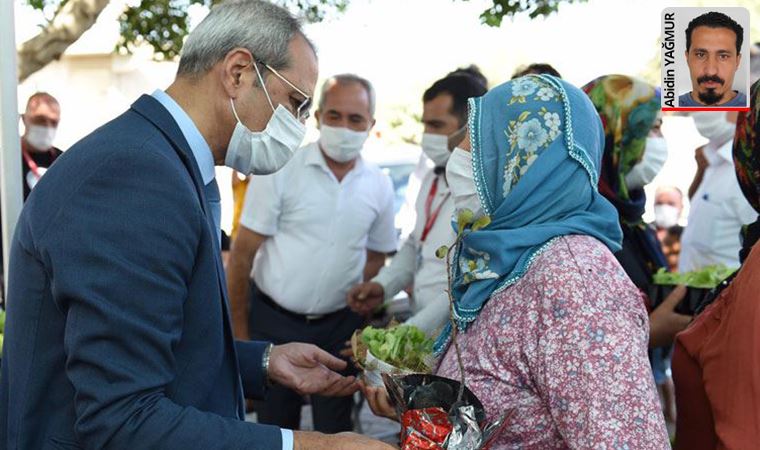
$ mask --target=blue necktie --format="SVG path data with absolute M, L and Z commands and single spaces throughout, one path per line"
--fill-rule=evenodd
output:
M 212 216 L 215 234 L 216 234 L 220 248 L 221 248 L 221 200 L 220 193 L 217 182 L 214 177 L 208 184 L 206 184 L 204 188 L 206 199 L 210 208 L 210 212 Z

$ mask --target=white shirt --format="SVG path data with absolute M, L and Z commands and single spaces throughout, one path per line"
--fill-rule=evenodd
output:
M 394 223 L 394 194 L 391 179 L 377 167 L 357 158 L 355 167 L 338 183 L 315 142 L 297 151 L 285 167 L 273 175 L 253 177 L 248 188 L 240 221 L 241 225 L 257 233 L 270 236 L 260 247 L 254 261 L 252 276 L 258 287 L 282 307 L 293 312 L 306 315 L 327 314 L 346 307 L 346 295 L 351 286 L 362 281 L 367 251 L 391 252 L 396 249 L 397 241 Z
M 430 169 L 423 178 L 415 205 L 417 218 L 414 229 L 400 250 L 393 258 L 390 265 L 385 268 L 373 279 L 384 287 L 387 302 L 405 287 L 413 283 L 413 297 L 412 310 L 414 314 L 406 323 L 419 327 L 431 336 L 444 325 L 449 316 L 449 301 L 446 292 L 448 281 L 445 261 L 436 257 L 436 250 L 443 245 L 450 246 L 457 239 L 450 223 L 455 207 L 444 174 L 437 175 Z M 422 236 L 429 218 L 441 208 L 424 242 Z M 426 206 L 434 182 L 437 187 L 430 209 L 430 217 L 427 213 Z
M 688 224 L 684 230 L 681 242 L 681 250 L 679 262 L 679 273 L 697 270 L 709 265 L 722 264 L 735 269 L 740 265 L 738 253 L 741 247 L 740 230 L 743 225 L 754 222 L 758 215 L 745 198 L 737 181 L 732 156 L 732 141 L 728 141 L 716 150 L 708 144 L 703 151 L 709 165 L 705 170 L 702 182 L 691 200 Z

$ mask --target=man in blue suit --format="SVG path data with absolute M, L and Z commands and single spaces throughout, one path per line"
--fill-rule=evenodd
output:
M 187 39 L 176 80 L 166 91 L 139 98 L 128 111 L 80 141 L 63 155 L 35 188 L 19 218 L 12 246 L 7 319 L 0 385 L 0 447 L 11 449 L 61 448 L 66 449 L 387 449 L 386 445 L 354 434 L 328 435 L 298 432 L 244 422 L 244 396 L 261 398 L 269 381 L 306 393 L 350 396 L 356 389 L 355 380 L 336 374 L 346 363 L 305 343 L 275 346 L 262 342 L 233 341 L 219 244 L 219 193 L 214 176 L 214 165 L 225 163 L 247 173 L 271 172 L 284 165 L 303 137 L 303 125 L 317 77 L 316 53 L 297 22 L 285 11 L 260 0 L 241 0 L 218 5 Z

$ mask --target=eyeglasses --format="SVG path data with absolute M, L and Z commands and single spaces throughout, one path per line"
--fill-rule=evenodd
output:
M 312 98 L 296 86 L 283 76 L 276 70 L 267 64 L 259 60 L 256 61 L 262 65 L 290 87 L 304 97 L 304 99 L 296 109 L 296 117 L 298 120 L 303 122 L 310 117 L 310 109 L 312 105 Z

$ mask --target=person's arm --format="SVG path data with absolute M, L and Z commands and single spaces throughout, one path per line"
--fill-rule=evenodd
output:
M 256 253 L 268 237 L 274 236 L 277 232 L 281 210 L 281 198 L 280 179 L 283 175 L 281 171 L 273 175 L 252 177 L 247 189 L 240 218 L 237 236 L 232 243 L 231 252 L 227 269 L 227 284 L 232 316 L 233 329 L 236 339 L 247 340 L 251 337 L 248 328 L 249 299 L 250 293 L 250 275 Z
M 367 259 L 363 273 L 363 280 L 367 281 L 371 279 L 377 275 L 380 270 L 384 265 L 386 257 L 386 254 L 382 252 L 378 252 L 367 249 Z
M 236 238 L 232 244 L 227 270 L 227 283 L 234 334 L 236 339 L 243 340 L 249 340 L 250 336 L 248 327 L 250 287 L 250 275 L 256 253 L 268 236 L 254 232 L 244 226 L 239 226 Z
M 385 263 L 386 254 L 396 250 L 397 238 L 394 222 L 394 213 L 392 184 L 387 175 L 381 175 L 378 185 L 378 200 L 380 211 L 372 224 L 368 233 L 366 248 L 367 252 L 367 260 L 363 272 L 363 282 L 352 287 L 347 294 L 347 303 L 352 310 L 360 314 L 366 314 L 372 311 L 384 300 L 385 294 L 383 286 L 378 283 L 369 280 L 376 276 Z
M 672 345 L 676 335 L 678 333 L 686 328 L 692 320 L 692 316 L 680 314 L 675 312 L 675 308 L 679 303 L 685 297 L 687 290 L 685 286 L 678 286 L 667 297 L 649 316 L 650 323 L 649 342 L 649 347 L 654 348 Z
M 694 178 L 689 188 L 688 192 L 689 200 L 693 197 L 701 184 L 704 176 L 705 171 L 709 164 L 704 154 L 704 147 L 698 147 L 695 152 L 695 159 L 697 163 L 697 170 Z
M 404 243 L 401 248 L 392 258 L 389 265 L 381 268 L 378 274 L 372 278 L 372 281 L 378 283 L 383 287 L 385 300 L 391 299 L 399 292 L 413 282 L 416 269 L 416 260 L 418 252 L 417 240 L 411 234 Z
M 570 312 L 570 317 L 557 323 L 537 337 L 537 357 L 533 363 L 537 389 L 567 447 L 573 449 L 622 446 L 639 449 L 642 442 L 647 442 L 647 448 L 668 449 L 669 445 L 647 355 L 647 318 L 645 308 L 641 307 L 629 310 L 593 310 L 587 313 L 579 310 Z M 577 292 L 570 286 L 568 292 Z
M 450 303 L 446 293 L 442 292 L 431 301 L 426 304 L 410 318 L 406 322 L 406 324 L 413 325 L 419 328 L 431 337 L 435 337 L 440 330 L 450 318 Z
M 394 195 L 391 181 L 387 175 L 383 175 L 382 183 L 379 185 L 381 190 L 378 194 L 380 210 L 377 216 L 373 222 L 368 233 L 367 244 L 367 261 L 364 272 L 364 282 L 376 276 L 385 263 L 386 254 L 393 252 L 397 249 L 397 235 L 395 227 L 394 202 Z

